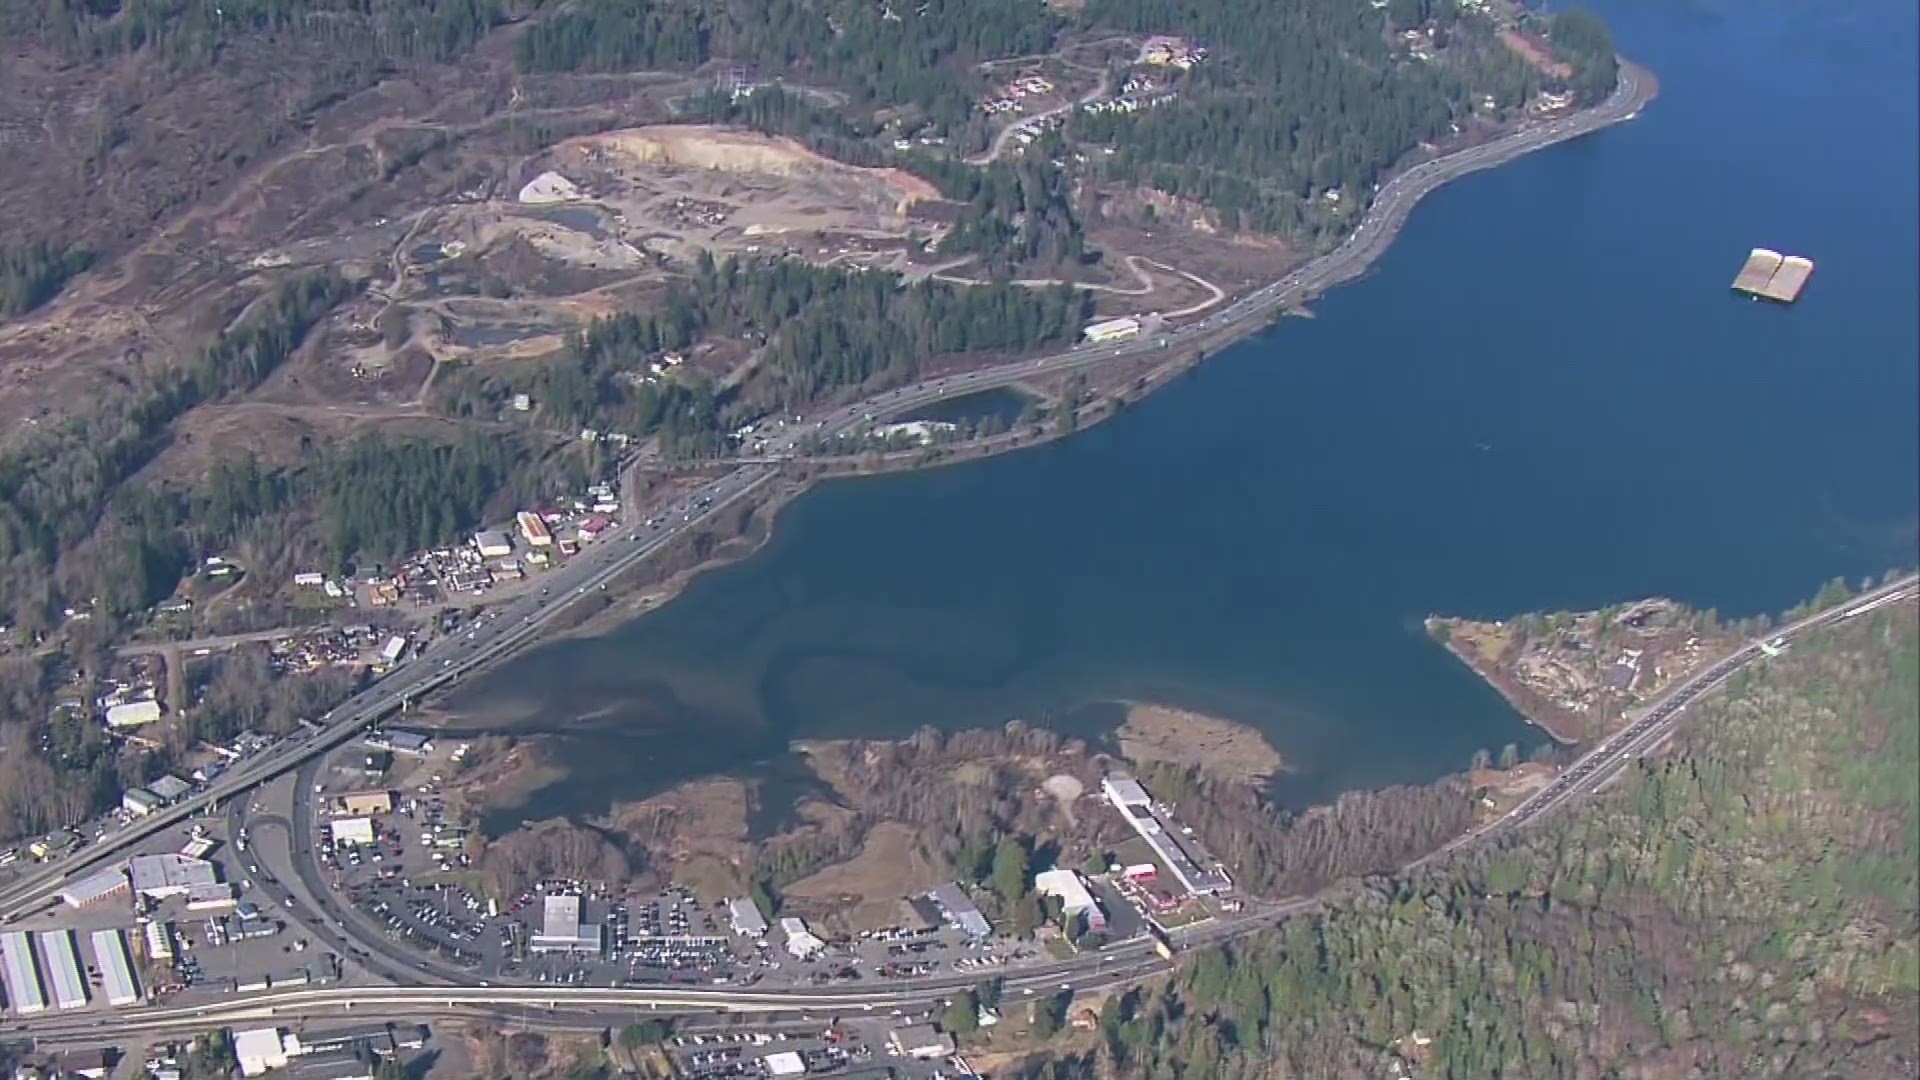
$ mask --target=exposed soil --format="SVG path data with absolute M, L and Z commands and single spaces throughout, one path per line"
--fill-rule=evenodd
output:
M 923 855 L 912 827 L 896 822 L 881 822 L 870 830 L 860 851 L 853 859 L 827 868 L 784 888 L 781 895 L 801 910 L 830 914 L 852 932 L 897 925 L 901 922 L 900 903 L 905 896 L 927 889 L 941 871 Z
M 1239 723 L 1166 706 L 1147 703 L 1129 703 L 1127 718 L 1115 733 L 1124 757 L 1135 763 L 1164 762 L 1196 767 L 1220 777 L 1259 786 L 1282 769 L 1282 758 L 1258 731 Z

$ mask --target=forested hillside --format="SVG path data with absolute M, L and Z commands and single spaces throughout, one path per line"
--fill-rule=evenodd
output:
M 1128 1077 L 1230 1078 L 1384 1076 L 1398 1055 L 1419 1075 L 1477 1080 L 1566 1076 L 1909 1077 L 1920 1054 L 1920 635 L 1911 603 L 1826 628 L 1689 709 L 1671 752 L 1589 803 L 1571 808 L 1494 846 L 1404 879 L 1371 879 L 1358 896 L 1234 947 L 1190 957 L 1172 984 L 1110 1003 L 1101 1017 L 1101 1045 L 1094 1055 L 1032 1065 L 1027 1078 Z

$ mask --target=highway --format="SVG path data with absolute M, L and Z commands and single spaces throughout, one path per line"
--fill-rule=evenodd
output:
M 476 630 L 440 639 L 394 673 L 324 716 L 316 732 L 284 740 L 259 756 L 237 764 L 208 789 L 0 888 L 0 922 L 44 908 L 58 889 L 151 836 L 347 742 L 368 727 L 538 638 L 574 599 L 599 588 L 739 500 L 752 496 L 779 475 L 777 464 L 747 463 L 659 512 L 660 528 L 632 520 L 544 576 L 547 587 L 490 610 Z M 1618 86 L 1607 100 L 1589 109 L 1514 132 L 1496 140 L 1414 165 L 1382 185 L 1364 222 L 1333 251 L 1197 321 L 1168 331 L 1165 349 L 1155 337 L 1115 346 L 1083 344 L 1056 354 L 926 381 L 841 408 L 818 420 L 811 432 L 792 430 L 768 450 L 774 456 L 794 456 L 807 433 L 832 438 L 876 419 L 956 395 L 1127 358 L 1161 354 L 1172 348 L 1214 347 L 1263 328 L 1284 307 L 1359 275 L 1385 249 L 1418 200 L 1452 179 L 1630 118 L 1652 96 L 1653 82 L 1644 70 L 1622 60 Z
M 875 1014 L 935 1007 L 954 992 L 990 976 L 980 975 L 939 977 L 860 989 L 605 988 L 545 986 L 442 986 L 306 988 L 235 996 L 217 1003 L 151 1007 L 108 1014 L 52 1014 L 15 1022 L 10 1030 L 50 1043 L 99 1041 L 110 1037 L 184 1035 L 232 1024 L 261 1023 L 283 1024 L 376 1011 L 383 1018 L 537 1018 L 578 1026 L 603 1026 L 643 1013 L 756 1015 L 765 1018 Z M 1468 845 L 1485 842 L 1596 791 L 1671 734 L 1684 708 L 1781 645 L 1814 630 L 1920 594 L 1920 575 L 1910 574 L 1829 610 L 1811 615 L 1749 642 L 1671 687 L 1628 727 L 1599 743 L 1542 791 L 1513 808 L 1503 818 L 1409 865 L 1408 870 Z M 1167 969 L 1171 963 L 1149 955 L 1147 941 L 1133 940 L 1075 960 L 1004 971 L 1005 993 L 1015 998 L 1062 989 L 1084 991 L 1129 982 Z M 1297 898 L 1197 928 L 1178 939 L 1183 950 L 1217 943 L 1255 931 L 1314 908 L 1353 887 L 1342 883 L 1313 896 Z

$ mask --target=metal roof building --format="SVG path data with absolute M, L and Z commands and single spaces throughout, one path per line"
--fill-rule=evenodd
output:
M 88 1004 L 87 983 L 81 974 L 72 931 L 65 929 L 38 934 L 51 985 L 54 1004 L 61 1010 L 80 1008 Z
M 548 894 L 543 899 L 541 932 L 530 936 L 528 943 L 530 950 L 536 953 L 558 952 L 571 953 L 597 953 L 602 947 L 602 928 L 599 924 L 583 922 L 581 897 L 571 895 Z
M 135 855 L 129 862 L 129 874 L 134 892 L 153 901 L 186 894 L 195 889 L 218 884 L 218 876 L 212 864 L 206 860 L 189 858 L 175 853 Z
M 103 902 L 118 896 L 129 895 L 129 882 L 124 870 L 117 866 L 99 872 L 62 888 L 59 894 L 64 903 L 70 907 L 79 908 Z
M 140 1000 L 140 994 L 133 972 L 131 960 L 123 935 L 118 929 L 94 930 L 90 936 L 90 944 L 100 970 L 105 994 L 109 1004 L 117 1007 L 132 1004 Z
M 766 936 L 769 926 L 752 897 L 737 897 L 728 901 L 731 925 L 736 934 L 758 939 Z
M 929 895 L 945 917 L 971 938 L 982 939 L 992 936 L 991 924 L 959 886 L 954 883 L 945 883 L 936 887 Z
M 173 775 L 164 775 L 147 784 L 147 789 L 167 802 L 171 803 L 188 794 L 192 788 L 191 784 Z
M 46 1002 L 29 935 L 19 930 L 0 934 L 0 979 L 3 979 L 8 1001 L 17 1015 L 28 1015 L 45 1011 Z

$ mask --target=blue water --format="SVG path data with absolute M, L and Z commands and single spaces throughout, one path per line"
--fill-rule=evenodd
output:
M 789 508 L 764 553 L 703 578 L 666 609 L 600 639 L 554 644 L 506 666 L 455 703 L 475 722 L 557 733 L 576 774 L 508 814 L 591 813 L 687 776 L 777 762 L 788 740 L 977 726 L 1017 717 L 1085 727 L 1092 700 L 1151 697 L 1258 725 L 1289 762 L 1273 793 L 1296 806 L 1358 786 L 1422 781 L 1462 767 L 1476 748 L 1539 740 L 1502 701 L 1419 632 L 1429 611 L 1487 617 L 1664 595 L 1733 615 L 1781 609 L 1829 579 L 1913 565 L 1920 528 L 1920 335 L 1916 334 L 1920 21 L 1910 0 L 1830 5 L 1718 1 L 1603 5 L 1623 50 L 1659 74 L 1663 95 L 1635 121 L 1464 180 L 1427 200 L 1370 277 L 1327 296 L 1313 321 L 1290 320 L 1107 423 L 1059 444 L 966 466 L 820 487 Z M 1819 270 L 1791 309 L 1739 299 L 1727 286 L 1751 246 L 1810 256 Z

